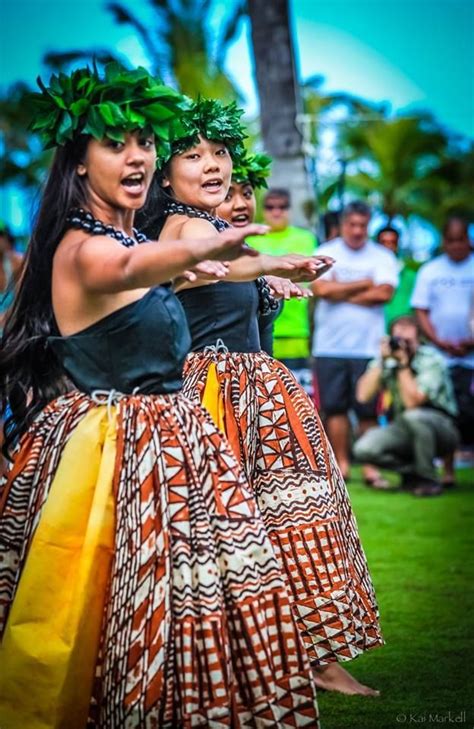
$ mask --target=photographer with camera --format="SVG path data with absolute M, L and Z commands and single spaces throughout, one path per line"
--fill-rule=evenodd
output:
M 367 402 L 383 390 L 388 390 L 391 397 L 392 420 L 388 426 L 369 429 L 354 445 L 354 455 L 359 462 L 369 463 L 399 472 L 402 477 L 402 487 L 418 496 L 432 496 L 442 493 L 442 486 L 437 478 L 434 463 L 435 457 L 442 457 L 455 450 L 459 437 L 455 424 L 457 411 L 452 384 L 447 367 L 442 357 L 433 347 L 420 344 L 418 325 L 413 317 L 403 316 L 391 323 L 390 337 L 384 337 L 381 343 L 380 358 L 371 361 L 357 384 L 356 397 L 362 403 Z

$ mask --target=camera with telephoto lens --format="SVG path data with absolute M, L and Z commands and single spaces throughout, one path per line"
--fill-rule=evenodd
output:
M 391 336 L 389 339 L 389 347 L 392 353 L 400 350 L 402 349 L 406 349 L 406 342 L 402 337 L 396 336 Z

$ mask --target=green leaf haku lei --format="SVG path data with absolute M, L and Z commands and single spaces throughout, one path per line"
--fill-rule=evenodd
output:
M 63 145 L 81 135 L 89 135 L 99 140 L 107 137 L 115 141 L 124 141 L 125 133 L 138 130 L 155 135 L 158 156 L 170 155 L 170 129 L 176 120 L 191 103 L 183 95 L 168 87 L 142 67 L 135 70 L 129 70 L 117 63 L 106 64 L 102 78 L 95 67 L 91 70 L 87 67 L 76 70 L 69 75 L 63 73 L 51 76 L 49 88 L 38 78 L 41 93 L 31 94 L 30 98 L 33 121 L 31 130 L 40 133 L 46 148 Z
M 172 155 L 181 153 L 199 143 L 199 135 L 210 141 L 221 142 L 226 146 L 235 164 L 244 156 L 245 152 L 243 141 L 246 137 L 245 128 L 240 120 L 244 110 L 238 108 L 236 102 L 226 105 L 216 99 L 207 99 L 199 98 L 172 124 L 171 139 L 171 154 L 163 155 L 158 161 L 158 168 L 161 169 L 168 162 Z
M 232 174 L 232 180 L 238 184 L 249 183 L 253 189 L 268 187 L 266 180 L 270 174 L 270 170 L 272 159 L 268 155 L 255 153 L 256 154 L 248 154 L 242 159 L 237 162 L 234 166 Z

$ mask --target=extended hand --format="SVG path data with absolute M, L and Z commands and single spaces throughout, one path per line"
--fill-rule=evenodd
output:
M 207 260 L 199 263 L 191 269 L 185 271 L 182 278 L 188 281 L 193 282 L 197 280 L 213 281 L 222 279 L 226 277 L 229 271 L 229 263 L 226 261 L 215 261 Z
M 251 224 L 241 228 L 229 228 L 218 234 L 207 242 L 206 258 L 215 260 L 228 261 L 234 260 L 244 255 L 257 257 L 260 253 L 246 244 L 245 239 L 250 236 L 266 234 L 269 230 L 268 226 L 256 224 Z
M 296 254 L 290 254 L 279 259 L 283 259 L 288 263 L 292 263 L 293 269 L 287 273 L 287 277 L 294 282 L 310 282 L 315 280 L 330 268 L 334 263 L 334 259 L 326 256 L 313 256 L 309 257 Z
M 295 283 L 288 279 L 270 275 L 265 277 L 270 289 L 272 295 L 277 298 L 282 298 L 286 300 L 293 298 L 303 299 L 304 298 L 309 298 L 313 295 L 310 289 L 302 288 Z

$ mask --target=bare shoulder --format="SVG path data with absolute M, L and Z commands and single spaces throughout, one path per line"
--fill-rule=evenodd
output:
M 215 235 L 217 232 L 212 223 L 207 220 L 199 218 L 185 218 L 185 221 L 181 229 L 181 236 L 184 238 L 197 238 Z
M 54 265 L 63 268 L 75 267 L 80 266 L 100 265 L 111 257 L 120 256 L 126 249 L 109 236 L 102 235 L 90 236 L 79 230 L 70 230 L 65 235 L 60 242 L 54 256 Z
M 207 220 L 199 218 L 192 218 L 181 215 L 172 215 L 168 217 L 160 235 L 159 240 L 164 241 L 171 240 L 197 238 L 204 238 L 217 234 L 214 226 Z

